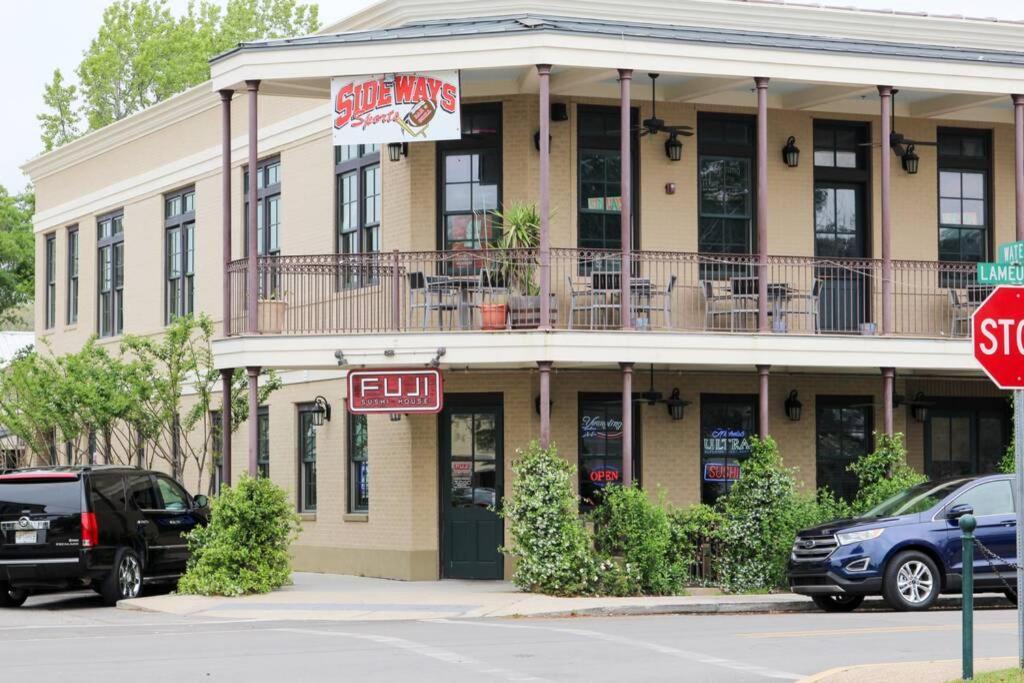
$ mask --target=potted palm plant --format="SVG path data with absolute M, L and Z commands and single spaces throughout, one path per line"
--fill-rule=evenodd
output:
M 509 290 L 508 303 L 509 324 L 514 328 L 534 328 L 540 325 L 540 306 L 539 285 L 536 281 L 535 274 L 538 265 L 531 251 L 539 246 L 540 218 L 536 205 L 524 202 L 512 202 L 502 211 L 492 212 L 501 222 L 503 232 L 496 245 L 499 251 L 500 273 Z M 557 322 L 557 306 L 555 296 L 551 293 L 550 324 Z

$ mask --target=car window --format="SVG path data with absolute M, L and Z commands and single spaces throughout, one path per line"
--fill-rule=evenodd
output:
M 163 502 L 163 509 L 173 511 L 182 511 L 189 509 L 188 497 L 184 490 L 175 482 L 163 476 L 157 476 L 157 483 Z
M 90 478 L 92 487 L 94 511 L 124 512 L 125 508 L 125 493 L 122 474 L 93 474 Z
M 137 509 L 147 510 L 152 509 L 157 509 L 156 495 L 149 476 L 142 474 L 129 477 L 128 498 L 132 505 Z
M 967 504 L 973 506 L 973 515 L 978 516 L 1004 514 L 1014 514 L 1014 509 L 1011 483 L 1007 480 L 998 480 L 981 484 L 964 492 L 952 501 L 951 505 Z
M 887 517 L 921 513 L 937 505 L 947 496 L 967 482 L 963 479 L 941 482 L 927 482 L 914 486 L 895 495 L 865 513 L 863 517 Z

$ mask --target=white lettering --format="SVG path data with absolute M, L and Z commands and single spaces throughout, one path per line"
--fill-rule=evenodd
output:
M 980 328 L 981 335 L 988 340 L 989 344 L 982 342 L 979 346 L 979 350 L 986 355 L 993 355 L 998 347 L 998 343 L 992 331 L 995 325 L 995 319 L 987 318 L 982 321 Z

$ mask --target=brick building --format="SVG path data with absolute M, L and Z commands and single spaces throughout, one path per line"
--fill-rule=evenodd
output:
M 913 465 L 931 475 L 992 470 L 1010 436 L 1008 402 L 982 377 L 971 357 L 967 317 L 987 292 L 975 283 L 974 262 L 992 259 L 996 245 L 1024 236 L 1024 53 L 1019 23 L 722 0 L 653 0 L 622 15 L 621 3 L 520 1 L 472 5 L 441 0 L 385 0 L 310 37 L 245 44 L 212 60 L 212 80 L 25 164 L 37 192 L 37 332 L 59 353 L 76 349 L 93 333 L 114 344 L 122 332 L 157 335 L 177 313 L 205 311 L 219 323 L 214 352 L 219 369 L 276 367 L 286 385 L 221 447 L 230 455 L 226 476 L 258 468 L 291 492 L 304 519 L 295 567 L 409 579 L 504 576 L 501 523 L 486 509 L 509 485 L 513 452 L 533 438 L 551 442 L 580 470 L 581 507 L 607 482 L 633 479 L 677 505 L 714 500 L 736 476 L 752 434 L 772 434 L 805 484 L 852 493 L 846 463 L 872 447 L 872 431 L 903 432 Z M 334 147 L 331 77 L 442 71 L 459 73 L 462 136 L 456 140 Z M 344 374 L 352 368 L 432 366 L 443 371 L 445 408 L 441 415 L 348 415 Z M 522 255 L 538 293 L 532 322 L 485 330 L 483 304 L 522 305 L 504 273 L 510 256 L 492 247 L 502 228 L 491 212 L 516 201 L 540 204 L 541 244 Z M 317 396 L 332 406 L 331 420 L 314 427 Z M 259 179 L 250 189 L 244 175 L 254 163 Z

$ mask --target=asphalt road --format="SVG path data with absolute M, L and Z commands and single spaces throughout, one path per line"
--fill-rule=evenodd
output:
M 832 667 L 861 663 L 958 658 L 960 643 L 960 611 L 947 610 L 916 614 L 876 611 L 841 614 L 809 613 L 766 615 L 653 616 L 647 617 L 384 622 L 306 622 L 193 619 L 104 608 L 92 592 L 32 598 L 21 608 L 0 611 L 0 681 L 22 681 L 364 681 L 740 681 L 793 680 Z M 976 653 L 977 657 L 1015 654 L 1015 611 L 1008 609 L 990 609 L 977 612 Z

